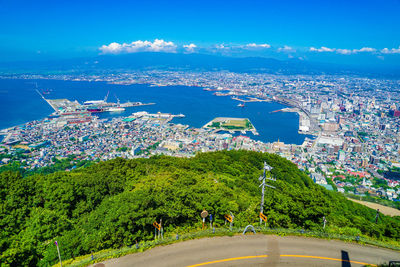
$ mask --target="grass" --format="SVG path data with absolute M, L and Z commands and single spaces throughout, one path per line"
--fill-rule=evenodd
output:
M 222 125 L 225 126 L 231 126 L 245 128 L 246 126 L 246 120 L 242 119 L 244 120 L 229 120 L 224 124 Z
M 228 130 L 250 130 L 254 128 L 250 121 L 246 118 L 240 119 L 242 118 L 231 118 L 233 119 L 227 118 L 215 118 L 215 119 L 208 123 L 207 126 L 208 128 L 212 128 Z

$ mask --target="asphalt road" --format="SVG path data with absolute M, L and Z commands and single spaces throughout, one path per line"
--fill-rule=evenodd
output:
M 128 266 L 208 266 L 212 267 L 229 266 L 340 266 L 344 267 L 355 266 L 362 266 L 366 264 L 376 264 L 387 263 L 391 260 L 400 261 L 400 252 L 371 246 L 366 246 L 334 240 L 329 240 L 301 237 L 285 237 L 259 234 L 255 235 L 239 235 L 232 237 L 219 237 L 191 240 L 154 248 L 145 252 L 128 255 L 117 259 L 113 259 L 93 265 L 97 267 L 104 266 L 108 267 L 115 266 L 121 267 Z

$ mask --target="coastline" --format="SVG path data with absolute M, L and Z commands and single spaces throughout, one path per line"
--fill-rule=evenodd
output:
M 40 87 L 55 88 L 47 98 L 69 98 L 73 100 L 83 101 L 103 95 L 107 90 L 111 90 L 111 96 L 115 92 L 122 101 L 126 101 L 130 98 L 135 101 L 148 102 L 157 102 L 157 105 L 130 108 L 118 114 L 103 114 L 95 115 L 102 119 L 106 119 L 118 116 L 129 116 L 132 112 L 145 111 L 152 113 L 159 112 L 177 114 L 183 113 L 187 116 L 181 123 L 187 124 L 199 128 L 214 117 L 220 116 L 233 117 L 247 117 L 251 120 L 254 127 L 257 127 L 258 136 L 251 137 L 256 140 L 267 142 L 273 142 L 279 139 L 291 144 L 302 144 L 304 139 L 298 131 L 298 126 L 299 122 L 297 117 L 265 116 L 272 110 L 277 108 L 281 105 L 287 106 L 287 103 L 280 103 L 272 99 L 249 98 L 251 103 L 247 106 L 243 108 L 239 108 L 232 102 L 237 102 L 230 97 L 216 98 L 210 91 L 205 91 L 200 86 L 171 85 L 167 91 L 165 87 L 150 86 L 150 83 L 143 83 L 131 85 L 115 85 L 105 81 L 101 81 L 95 82 L 58 79 L 53 78 L 43 79 L 31 79 L 23 78 L 19 79 L 2 79 L 16 81 L 10 85 L 17 84 L 15 88 L 23 90 L 30 85 L 20 85 L 30 81 L 37 81 Z M 32 112 L 29 120 L 24 123 L 10 126 L 4 128 L 5 130 L 23 125 L 31 121 L 44 119 L 50 115 L 48 104 L 44 102 L 39 96 L 35 100 L 39 116 L 32 119 Z M 198 90 L 187 90 L 191 88 L 198 88 Z M 183 106 L 177 105 L 175 103 L 183 103 Z M 187 97 L 190 97 L 188 104 Z M 37 96 L 36 91 L 33 95 Z

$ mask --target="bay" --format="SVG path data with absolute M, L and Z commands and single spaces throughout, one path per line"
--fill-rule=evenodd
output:
M 121 103 L 128 101 L 139 101 L 144 103 L 153 102 L 157 104 L 153 105 L 127 108 L 123 113 L 99 113 L 99 118 L 109 118 L 121 116 L 129 116 L 132 112 L 143 111 L 154 113 L 159 112 L 177 114 L 183 113 L 185 118 L 176 118 L 171 122 L 185 124 L 194 127 L 201 127 L 211 120 L 216 117 L 232 117 L 249 118 L 259 133 L 259 135 L 247 134 L 253 139 L 268 142 L 280 141 L 293 144 L 301 144 L 307 136 L 298 134 L 299 118 L 297 113 L 270 113 L 286 106 L 272 102 L 258 102 L 248 103 L 242 108 L 237 106 L 239 102 L 232 99 L 228 96 L 216 96 L 211 92 L 198 87 L 172 86 L 153 87 L 145 84 L 125 85 L 117 85 L 104 82 L 91 82 L 52 80 L 46 79 L 36 80 L 0 79 L 0 129 L 6 128 L 44 118 L 53 112 L 52 108 L 39 96 L 35 89 L 37 83 L 39 90 L 49 92 L 45 97 L 49 99 L 67 98 L 72 101 L 76 100 L 81 103 L 88 100 L 102 100 L 109 93 L 108 102 L 116 102 L 116 96 L 120 99 Z

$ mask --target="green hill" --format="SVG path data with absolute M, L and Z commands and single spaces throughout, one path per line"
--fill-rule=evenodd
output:
M 131 245 L 138 241 L 152 239 L 154 234 L 153 222 L 162 218 L 165 232 L 178 228 L 190 230 L 201 227 L 200 212 L 205 209 L 214 216 L 216 225 L 222 225 L 224 221 L 224 214 L 231 212 L 235 215 L 235 226 L 242 226 L 258 222 L 260 191 L 258 178 L 261 174 L 264 160 L 273 167 L 272 173 L 278 181 L 272 183 L 277 189 L 267 189 L 264 208 L 269 227 L 301 228 L 319 230 L 322 226 L 322 217 L 326 216 L 329 227 L 345 229 L 348 233 L 355 234 L 361 233 L 380 239 L 400 240 L 400 218 L 381 215 L 375 225 L 375 211 L 346 199 L 341 195 L 314 184 L 310 178 L 302 172 L 293 164 L 277 155 L 244 151 L 217 152 L 200 154 L 190 159 L 159 156 L 148 159 L 125 160 L 119 159 L 103 162 L 70 172 L 58 172 L 46 175 L 38 174 L 24 177 L 18 172 L 5 171 L 0 174 L 0 251 L 2 251 L 0 262 L 5 265 L 17 266 L 54 264 L 58 260 L 54 241 L 58 240 L 62 247 L 63 258 L 76 256 L 104 249 Z

